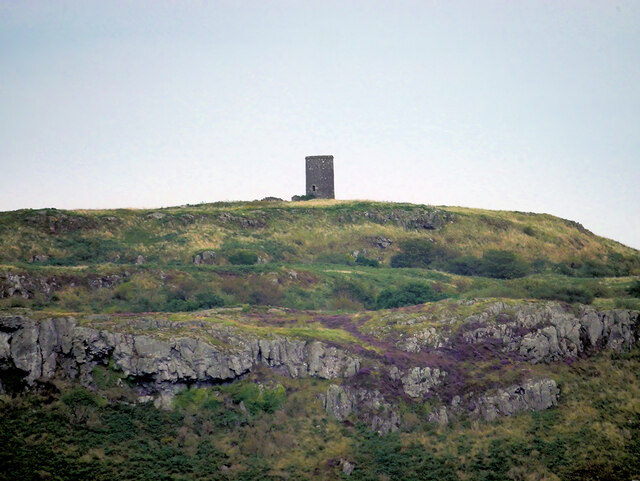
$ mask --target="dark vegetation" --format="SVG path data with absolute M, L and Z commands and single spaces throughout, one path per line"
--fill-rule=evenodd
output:
M 429 285 L 421 283 L 412 283 L 382 290 L 376 299 L 376 309 L 386 309 L 432 302 L 443 299 L 445 295 L 436 293 Z
M 321 414 L 315 394 L 327 387 L 321 380 L 285 380 L 263 384 L 250 379 L 228 385 L 183 391 L 176 399 L 173 410 L 156 410 L 151 404 L 135 406 L 120 402 L 131 395 L 126 386 L 117 385 L 118 374 L 105 368 L 96 393 L 79 387 L 65 386 L 38 394 L 0 395 L 0 480 L 24 479 L 105 480 L 244 480 L 339 479 L 343 476 L 340 458 L 355 465 L 348 479 L 377 481 L 381 479 L 425 480 L 492 480 L 555 479 L 573 481 L 588 479 L 623 481 L 637 478 L 640 473 L 640 420 L 633 399 L 640 389 L 640 354 L 637 348 L 629 353 L 603 353 L 593 358 L 553 368 L 563 387 L 563 401 L 557 408 L 474 425 L 463 420 L 457 425 L 441 429 L 427 423 L 420 417 L 409 417 L 399 432 L 380 436 L 360 424 L 340 423 Z

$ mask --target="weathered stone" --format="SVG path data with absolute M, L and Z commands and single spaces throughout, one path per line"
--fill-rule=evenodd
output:
M 386 401 L 378 390 L 355 389 L 337 385 L 331 385 L 322 399 L 324 409 L 339 420 L 343 420 L 355 414 L 369 424 L 372 429 L 382 434 L 398 430 L 401 420 L 394 405 Z
M 353 395 L 341 386 L 337 385 L 330 385 L 323 400 L 323 407 L 337 419 L 342 421 L 354 412 L 357 406 Z
M 411 397 L 416 398 L 422 397 L 439 384 L 440 384 L 447 373 L 437 368 L 425 367 L 414 367 L 409 369 L 404 372 L 400 371 L 396 366 L 392 366 L 389 371 L 389 375 L 392 380 L 400 380 L 405 393 Z
M 217 255 L 215 251 L 207 250 L 209 251 L 204 251 L 194 257 L 193 264 L 199 265 L 203 264 L 210 265 L 216 264 Z
M 33 385 L 34 381 L 42 376 L 42 362 L 41 349 L 38 342 L 39 332 L 38 325 L 32 321 L 25 323 L 23 328 L 13 333 L 11 340 L 11 358 L 16 368 L 26 372 L 25 380 L 28 385 Z
M 162 393 L 165 398 L 190 383 L 210 383 L 233 380 L 250 371 L 259 364 L 282 370 L 284 374 L 294 377 L 314 376 L 328 379 L 353 376 L 360 367 L 359 359 L 338 348 L 326 346 L 322 343 L 278 337 L 267 339 L 226 337 L 230 348 L 221 350 L 199 339 L 183 338 L 159 339 L 150 335 L 114 332 L 78 325 L 74 318 L 60 318 L 39 322 L 17 317 L 0 317 L 0 361 L 25 372 L 24 378 L 29 386 L 37 379 L 52 379 L 58 369 L 62 375 L 88 385 L 92 384 L 92 369 L 95 364 L 111 364 L 125 376 L 136 379 L 145 390 L 144 396 Z M 140 320 L 133 324 L 139 329 L 159 329 L 175 326 L 171 321 Z M 164 407 L 168 402 L 163 398 L 158 403 Z M 203 328 L 205 323 L 193 323 Z
M 10 360 L 11 355 L 9 342 L 11 338 L 11 334 L 4 332 L 0 332 L 0 366 L 4 360 Z
M 393 243 L 392 239 L 380 236 L 375 238 L 373 244 L 377 247 L 381 249 L 385 249 L 391 246 Z
M 350 476 L 354 470 L 355 466 L 354 464 L 345 459 L 340 459 L 339 465 L 341 466 L 343 474 L 347 475 L 345 476 Z
M 535 380 L 528 380 L 522 383 L 497 390 L 494 394 L 485 395 L 479 398 L 471 410 L 471 414 L 490 421 L 500 416 L 510 416 L 517 413 L 525 411 L 536 411 L 546 409 L 557 404 L 560 392 L 554 380 L 550 379 L 539 379 Z

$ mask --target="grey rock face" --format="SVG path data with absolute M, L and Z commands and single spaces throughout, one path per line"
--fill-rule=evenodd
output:
M 215 251 L 207 250 L 209 251 L 204 251 L 196 255 L 193 260 L 194 264 L 199 265 L 203 264 L 210 265 L 216 264 L 216 260 L 217 256 Z
M 385 249 L 391 246 L 393 242 L 393 240 L 392 239 L 380 236 L 375 238 L 373 244 L 377 247 L 381 249 Z
M 442 406 L 429 413 L 428 421 L 442 425 L 446 425 L 464 410 L 470 413 L 471 417 L 491 421 L 503 416 L 509 416 L 528 411 L 538 411 L 557 405 L 560 394 L 560 390 L 554 380 L 548 378 L 530 379 L 517 384 L 495 390 L 477 397 L 472 397 L 462 400 L 456 395 L 449 406 Z
M 89 280 L 89 286 L 94 289 L 112 288 L 126 281 L 129 276 L 128 273 L 123 273 L 122 275 L 118 274 L 101 276 Z
M 546 379 L 528 380 L 522 383 L 498 390 L 495 394 L 488 394 L 481 397 L 477 400 L 476 405 L 471 411 L 473 415 L 490 421 L 500 416 L 508 416 L 525 411 L 536 411 L 546 409 L 557 404 L 560 392 L 554 380 Z
M 34 381 L 40 377 L 42 373 L 42 359 L 40 346 L 38 342 L 39 333 L 38 324 L 31 322 L 26 325 L 21 329 L 13 333 L 10 340 L 11 344 L 10 355 L 16 368 L 26 372 L 25 380 L 28 385 L 33 385 Z
M 341 466 L 343 474 L 347 475 L 345 476 L 350 476 L 354 470 L 355 466 L 354 464 L 345 459 L 340 459 L 340 461 L 339 465 Z
M 472 316 L 464 320 L 464 324 L 478 326 L 463 332 L 463 340 L 470 344 L 479 344 L 487 342 L 497 342 L 505 352 L 516 352 L 533 363 L 553 361 L 576 357 L 585 351 L 601 349 L 609 349 L 620 351 L 631 348 L 638 341 L 640 325 L 640 312 L 625 310 L 614 310 L 599 312 L 591 307 L 582 306 L 577 314 L 568 310 L 556 301 L 543 304 L 522 305 L 516 306 L 510 313 L 505 303 L 496 303 L 480 315 Z M 490 322 L 490 319 L 498 314 L 502 315 L 500 322 Z M 414 348 L 414 344 L 420 345 L 416 343 L 406 345 L 409 349 Z
M 402 339 L 397 345 L 401 349 L 407 352 L 419 352 L 426 348 L 438 348 L 450 345 L 450 340 L 433 327 L 428 327 L 412 335 Z
M 442 382 L 447 373 L 438 368 L 426 367 L 414 367 L 402 372 L 396 366 L 392 366 L 389 371 L 389 375 L 392 380 L 400 380 L 404 391 L 408 395 L 413 398 L 417 398 L 422 397 Z
M 352 376 L 360 369 L 360 360 L 346 352 L 322 343 L 278 337 L 270 339 L 246 338 L 235 340 L 228 338 L 232 344 L 223 350 L 199 339 L 183 338 L 159 339 L 148 335 L 114 332 L 81 326 L 72 318 L 50 319 L 40 322 L 24 318 L 0 317 L 0 366 L 14 367 L 25 372 L 24 379 L 29 386 L 37 380 L 51 379 L 58 373 L 88 385 L 92 383 L 91 371 L 94 365 L 112 363 L 115 368 L 144 387 L 148 394 L 161 394 L 166 397 L 188 383 L 204 384 L 233 380 L 250 371 L 257 365 L 266 365 L 292 377 L 314 376 L 329 379 Z M 147 325 L 140 321 L 138 328 L 143 331 Z M 171 325 L 170 320 L 156 325 Z M 166 405 L 166 398 L 160 404 Z
M 217 218 L 220 222 L 225 223 L 231 223 L 243 228 L 262 228 L 266 226 L 266 221 L 262 218 L 256 218 L 259 217 L 264 217 L 264 212 L 258 210 L 251 213 L 257 217 L 249 218 L 238 216 L 233 215 L 229 213 L 224 213 L 220 214 Z
M 638 313 L 625 310 L 616 310 L 597 313 L 594 309 L 586 308 L 580 317 L 561 315 L 552 317 L 549 325 L 538 329 L 516 340 L 518 352 L 532 362 L 551 361 L 567 358 L 574 358 L 586 350 L 604 348 L 619 351 L 629 348 L 638 341 Z
M 372 429 L 382 434 L 398 430 L 401 420 L 394 405 L 386 401 L 380 392 L 376 390 L 358 389 L 337 385 L 331 385 L 323 397 L 323 407 L 338 420 L 344 420 L 354 413 L 369 424 Z
M 345 390 L 341 385 L 330 385 L 323 400 L 323 407 L 338 420 L 344 420 L 357 409 L 357 403 L 355 397 L 352 392 Z

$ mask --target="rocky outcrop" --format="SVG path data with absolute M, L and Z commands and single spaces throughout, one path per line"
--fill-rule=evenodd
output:
M 339 420 L 344 420 L 354 414 L 369 424 L 372 429 L 382 434 L 399 429 L 401 419 L 394 405 L 386 401 L 380 392 L 376 390 L 359 389 L 338 385 L 331 385 L 322 399 L 325 410 Z
M 442 406 L 429 413 L 428 421 L 444 425 L 457 418 L 461 413 L 466 412 L 473 418 L 491 421 L 499 417 L 512 415 L 527 411 L 539 411 L 557 405 L 560 395 L 560 391 L 555 381 L 549 378 L 529 379 L 517 384 L 497 389 L 479 396 L 470 395 L 464 401 L 458 396 L 454 397 L 449 406 Z
M 455 220 L 455 214 L 435 208 L 419 208 L 408 210 L 401 209 L 385 210 L 374 210 L 346 212 L 338 218 L 343 222 L 354 217 L 363 217 L 372 222 L 380 224 L 394 224 L 402 227 L 406 229 L 429 230 L 440 229 L 446 224 Z
M 113 288 L 127 280 L 131 274 L 127 271 L 119 273 L 96 276 L 78 277 L 66 275 L 62 275 L 40 276 L 25 272 L 18 273 L 14 272 L 7 272 L 0 274 L 0 298 L 19 297 L 26 299 L 32 299 L 38 295 L 48 297 L 52 296 L 55 292 L 68 287 L 84 286 L 92 289 Z
M 477 399 L 470 411 L 473 416 L 490 421 L 502 416 L 508 416 L 525 411 L 539 411 L 557 405 L 560 392 L 555 381 L 551 379 L 545 378 L 544 379 L 528 380 L 522 383 L 499 389 L 494 393 L 484 395 Z
M 406 394 L 413 398 L 420 398 L 427 394 L 435 387 L 440 384 L 445 377 L 447 373 L 436 367 L 415 367 L 402 371 L 395 366 L 391 366 L 389 370 L 389 377 L 393 380 L 400 380 L 403 389 Z
M 597 312 L 592 309 L 585 309 L 579 317 L 567 315 L 554 316 L 547 326 L 541 327 L 519 339 L 515 340 L 517 347 L 517 352 L 532 362 L 551 361 L 567 358 L 574 358 L 585 351 L 597 349 L 609 349 L 617 351 L 628 349 L 638 341 L 639 315 L 631 311 L 619 310 L 603 312 Z M 516 350 L 515 346 L 510 348 Z
M 124 376 L 136 382 L 145 395 L 171 393 L 189 384 L 207 385 L 236 379 L 259 365 L 267 366 L 293 378 L 311 376 L 329 379 L 352 376 L 360 367 L 359 359 L 342 350 L 319 342 L 277 337 L 262 339 L 250 336 L 239 338 L 228 337 L 225 341 L 230 343 L 223 348 L 199 338 L 177 337 L 162 339 L 148 335 L 117 332 L 81 326 L 72 318 L 62 318 L 39 321 L 14 316 L 0 318 L 0 369 L 17 369 L 30 387 L 37 381 L 45 381 L 59 375 L 88 384 L 92 384 L 92 368 L 99 364 L 110 365 Z M 163 326 L 171 325 L 171 321 L 164 321 Z
M 489 344 L 506 353 L 515 353 L 532 363 L 555 361 L 563 359 L 575 358 L 584 353 L 600 349 L 627 350 L 638 342 L 640 335 L 640 312 L 628 310 L 598 311 L 589 305 L 572 308 L 557 302 L 531 303 L 508 305 L 501 301 L 488 305 L 483 312 L 469 316 L 461 321 L 457 338 L 452 335 L 446 335 L 449 324 L 456 324 L 456 319 L 440 321 L 446 329 L 437 329 L 431 326 L 400 339 L 396 345 L 407 352 L 417 352 L 442 348 L 453 349 L 455 341 L 473 345 Z M 423 321 L 418 317 L 401 322 L 409 324 Z
M 231 224 L 235 225 L 244 229 L 251 228 L 264 228 L 267 224 L 264 215 L 265 215 L 263 211 L 254 211 L 250 213 L 256 217 L 244 217 L 233 215 L 229 213 L 223 213 L 218 216 L 218 220 L 224 224 Z
M 62 285 L 67 284 L 66 280 L 55 276 L 47 278 L 38 277 L 17 273 L 7 272 L 0 275 L 0 298 L 17 297 L 21 297 L 28 300 L 38 294 L 42 294 L 46 296 L 50 295 Z
M 419 352 L 426 348 L 440 348 L 450 345 L 450 340 L 440 332 L 433 327 L 428 327 L 412 335 L 401 339 L 397 344 L 399 349 L 409 352 Z
M 91 217 L 75 214 L 64 213 L 55 209 L 44 209 L 46 210 L 37 211 L 32 215 L 26 217 L 26 223 L 33 225 L 51 234 L 61 234 L 86 229 L 92 229 L 98 227 L 98 223 L 96 219 Z
M 129 272 L 126 271 L 121 274 L 117 274 L 107 275 L 96 277 L 88 280 L 89 287 L 93 289 L 97 289 L 112 288 L 126 281 L 130 276 Z
M 389 247 L 393 244 L 393 240 L 389 238 L 378 236 L 372 242 L 374 246 L 380 249 L 385 249 Z
M 216 264 L 217 258 L 216 252 L 208 250 L 209 251 L 204 251 L 196 255 L 193 260 L 193 263 L 197 265 L 205 264 L 208 265 L 212 265 Z

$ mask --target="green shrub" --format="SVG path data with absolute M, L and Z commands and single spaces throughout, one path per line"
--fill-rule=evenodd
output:
M 549 263 L 546 259 L 542 259 L 538 258 L 538 259 L 533 260 L 531 264 L 531 270 L 536 273 L 540 273 L 544 272 L 548 269 Z
M 373 267 L 379 267 L 379 263 L 380 262 L 375 259 L 370 259 L 364 256 L 358 256 L 355 260 L 355 264 L 358 265 Z
M 340 278 L 335 281 L 332 291 L 333 296 L 336 297 L 344 296 L 354 301 L 359 302 L 367 309 L 373 308 L 375 305 L 375 297 L 370 288 L 369 288 L 362 282 L 357 280 Z
M 410 239 L 401 243 L 402 253 L 391 257 L 391 267 L 404 268 L 404 267 L 425 268 L 437 261 L 443 261 L 451 257 L 451 253 L 444 248 L 437 245 L 432 241 L 428 239 Z
M 534 289 L 531 292 L 531 296 L 535 298 L 541 299 L 556 300 L 571 303 L 577 303 L 588 304 L 592 303 L 595 296 L 593 292 L 589 289 L 576 286 L 564 286 L 558 287 L 549 285 L 545 285 Z
M 443 267 L 446 271 L 461 275 L 477 275 L 501 279 L 509 279 L 523 277 L 530 272 L 529 266 L 516 254 L 510 251 L 496 250 L 489 250 L 483 253 L 482 259 L 472 256 L 459 256 L 444 263 Z
M 640 298 L 640 279 L 637 279 L 632 285 L 627 288 L 627 293 L 632 296 L 638 298 Z
M 245 384 L 235 387 L 232 397 L 234 403 L 238 404 L 242 402 L 249 413 L 256 416 L 260 411 L 272 413 L 281 408 L 286 400 L 286 392 L 284 387 L 279 384 L 272 389 L 250 382 Z
M 431 302 L 443 299 L 445 295 L 436 293 L 429 285 L 415 282 L 396 288 L 391 288 L 381 291 L 376 300 L 376 309 L 382 309 L 393 308 L 424 303 Z
M 602 263 L 597 262 L 592 260 L 586 260 L 582 265 L 578 271 L 578 275 L 581 277 L 608 277 L 614 275 L 614 271 L 608 266 Z
M 77 235 L 67 237 L 55 238 L 55 244 L 56 248 L 60 249 L 67 254 L 59 257 L 51 259 L 44 264 L 66 266 L 71 265 L 95 263 L 103 263 L 109 261 L 122 253 L 121 249 L 117 242 L 111 239 L 89 238 L 84 238 Z
M 480 274 L 489 277 L 501 279 L 509 279 L 523 277 L 529 273 L 529 268 L 527 264 L 519 258 L 520 257 L 511 251 L 497 250 L 489 250 L 484 252 L 481 262 Z
M 207 309 L 215 307 L 220 307 L 224 305 L 224 299 L 218 295 L 212 292 L 209 291 L 205 292 L 201 292 L 196 294 L 195 299 L 200 309 Z
M 258 256 L 254 252 L 243 250 L 234 252 L 227 257 L 230 263 L 234 265 L 252 265 L 256 264 L 258 260 Z
M 460 256 L 446 262 L 444 269 L 448 272 L 460 275 L 465 275 L 469 276 L 478 275 L 481 271 L 482 262 L 479 258 L 472 256 Z
M 563 275 L 568 276 L 574 276 L 576 275 L 576 271 L 566 264 L 564 263 L 555 263 L 557 264 L 553 264 L 551 268 L 552 272 Z
M 72 408 L 79 406 L 90 406 L 95 407 L 99 406 L 98 397 L 86 388 L 76 388 L 66 393 L 61 397 L 61 401 L 66 405 Z

